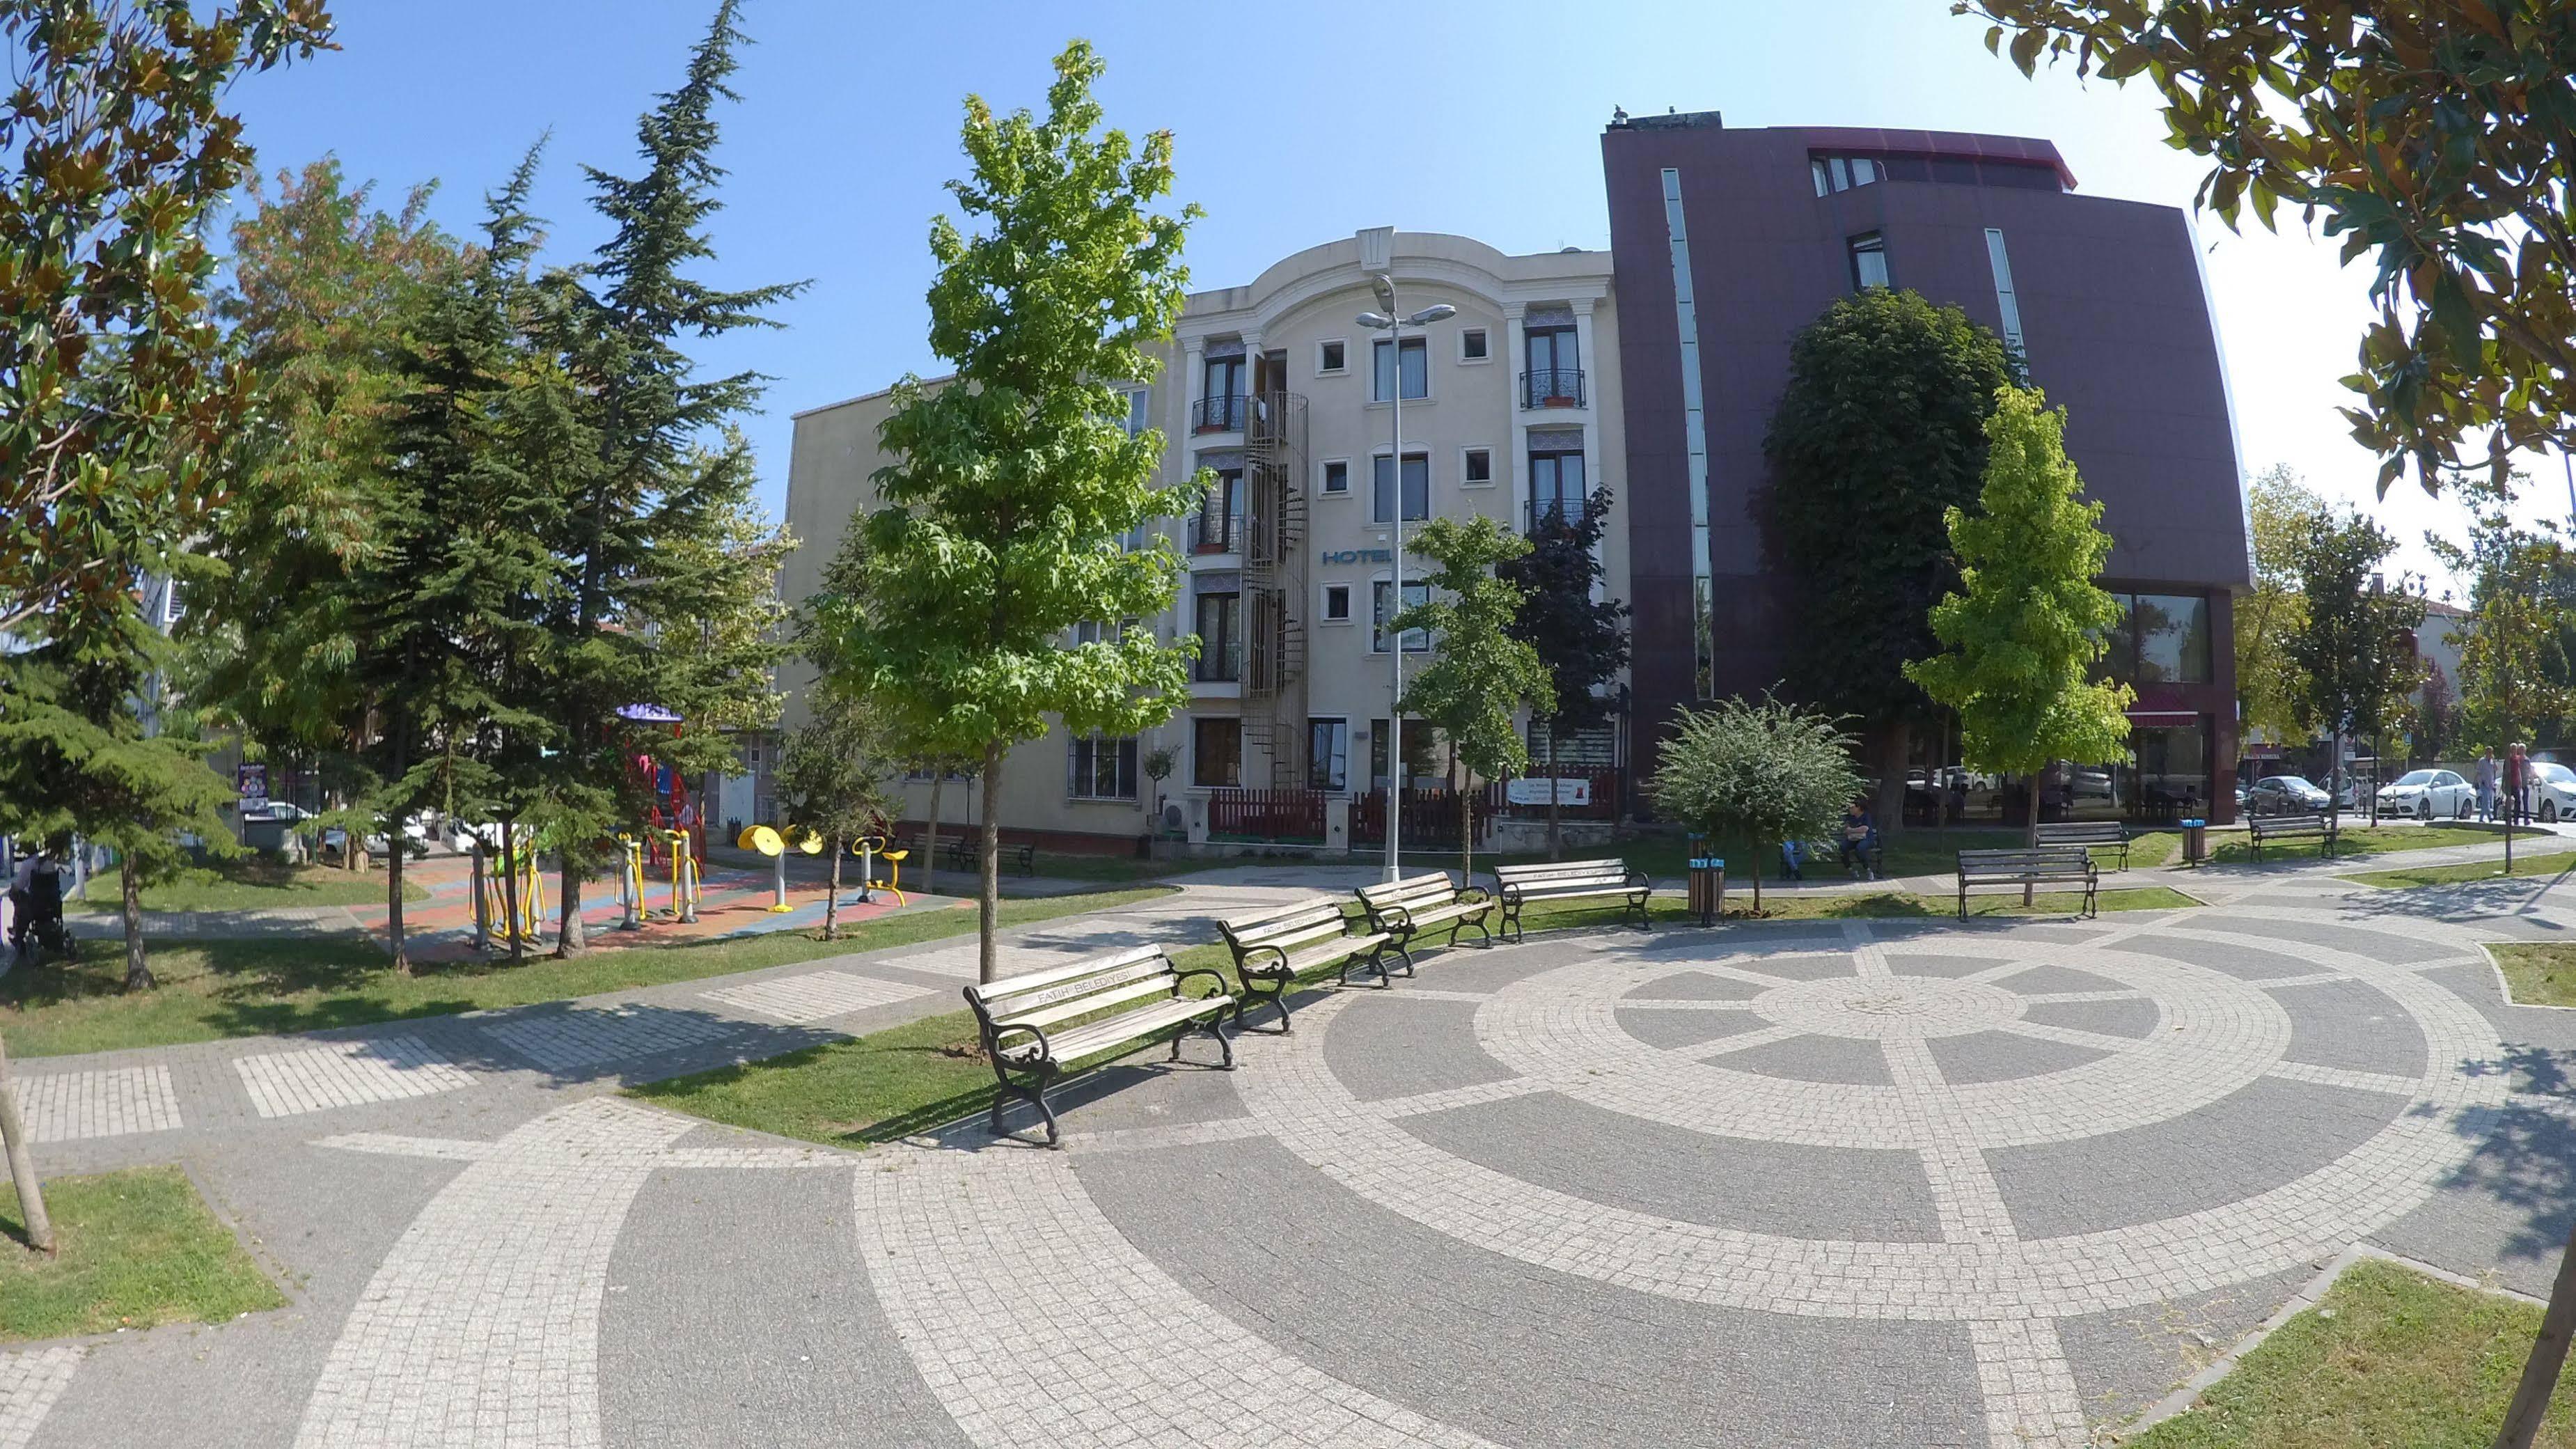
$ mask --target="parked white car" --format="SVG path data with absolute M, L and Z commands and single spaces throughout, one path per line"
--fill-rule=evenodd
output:
M 2426 820 L 2439 818 L 2470 819 L 2477 805 L 2474 787 L 2460 775 L 2449 770 L 2414 770 L 2376 792 L 2381 814 L 2411 815 Z
M 2530 813 L 2541 822 L 2554 824 L 2563 819 L 2576 818 L 2576 771 L 2565 765 L 2552 762 L 2533 762 L 2530 766 L 2530 778 L 2526 786 Z

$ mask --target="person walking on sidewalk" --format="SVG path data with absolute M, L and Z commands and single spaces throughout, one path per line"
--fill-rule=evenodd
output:
M 2493 823 L 2496 818 L 2497 795 L 2500 771 L 2491 746 L 2482 749 L 2475 765 L 2475 785 L 2479 817 L 2482 822 Z
M 2509 745 L 2503 772 L 2505 820 L 2512 824 L 2526 823 L 2528 818 L 2525 795 L 2528 772 L 2524 745 L 2518 741 Z

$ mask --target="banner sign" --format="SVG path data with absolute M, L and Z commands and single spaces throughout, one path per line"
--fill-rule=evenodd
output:
M 1516 778 L 1506 782 L 1506 801 L 1515 806 L 1545 805 L 1549 803 L 1551 783 L 1555 788 L 1555 801 L 1560 805 L 1586 806 L 1592 803 L 1591 780 L 1587 778 Z
M 265 808 L 268 794 L 267 767 L 264 763 L 242 763 L 237 766 L 236 789 L 241 798 L 241 809 L 254 813 Z

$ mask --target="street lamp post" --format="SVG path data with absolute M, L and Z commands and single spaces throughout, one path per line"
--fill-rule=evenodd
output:
M 1402 336 L 1404 327 L 1421 328 L 1456 314 L 1454 305 L 1436 304 L 1409 315 L 1399 314 L 1392 276 L 1381 272 L 1370 279 L 1383 312 L 1362 312 L 1356 319 L 1361 325 L 1388 333 L 1390 347 L 1389 394 L 1393 422 L 1390 464 L 1392 548 L 1392 578 L 1387 617 L 1392 672 L 1386 748 L 1389 765 L 1386 816 L 1386 878 L 1390 883 L 1400 878 L 1400 786 L 1402 775 L 1400 704 L 1402 693 L 1402 633 L 1390 626 L 1403 607 L 1404 509 L 1402 434 Z M 1429 362 L 1426 343 L 1425 375 Z

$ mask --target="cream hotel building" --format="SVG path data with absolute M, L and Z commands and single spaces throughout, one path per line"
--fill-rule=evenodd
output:
M 1625 457 L 1610 252 L 1575 249 L 1514 257 L 1465 237 L 1376 229 L 1287 256 L 1246 285 L 1192 294 L 1154 382 L 1130 393 L 1131 426 L 1162 431 L 1167 484 L 1206 468 L 1219 480 L 1196 511 L 1159 525 L 1187 569 L 1175 610 L 1146 624 L 1166 638 L 1195 633 L 1203 641 L 1186 711 L 1140 739 L 1073 739 L 1060 729 L 1014 749 L 1002 773 L 1000 815 L 1006 838 L 1056 850 L 1134 850 L 1141 836 L 1268 840 L 1338 851 L 1379 844 L 1393 669 L 1384 629 L 1393 581 L 1391 534 L 1399 507 L 1408 530 L 1424 518 L 1488 516 L 1519 528 L 1608 484 L 1615 507 L 1601 545 L 1607 597 L 1627 598 L 1627 500 L 1612 462 Z M 852 517 L 874 505 L 868 478 L 885 460 L 876 439 L 890 401 L 883 391 L 795 416 L 788 513 L 798 544 L 782 580 L 790 601 L 811 594 Z M 1404 333 L 1400 351 L 1355 317 L 1380 308 L 1370 279 L 1391 274 L 1406 314 L 1446 302 L 1456 315 Z M 1623 730 L 1559 742 L 1561 772 L 1616 789 Z M 1429 728 L 1408 720 L 1401 733 L 1409 778 L 1433 784 L 1448 771 Z M 950 782 L 942 796 L 943 833 L 969 818 L 977 786 Z M 927 819 L 928 783 L 905 782 L 906 818 Z M 801 662 L 783 671 L 792 728 L 805 675 Z M 1426 561 L 1408 558 L 1404 592 L 1418 600 Z M 1393 457 L 1391 412 L 1402 393 L 1403 458 Z M 1146 761 L 1167 750 L 1172 770 L 1159 784 L 1146 774 Z M 1432 646 L 1406 639 L 1408 673 Z

